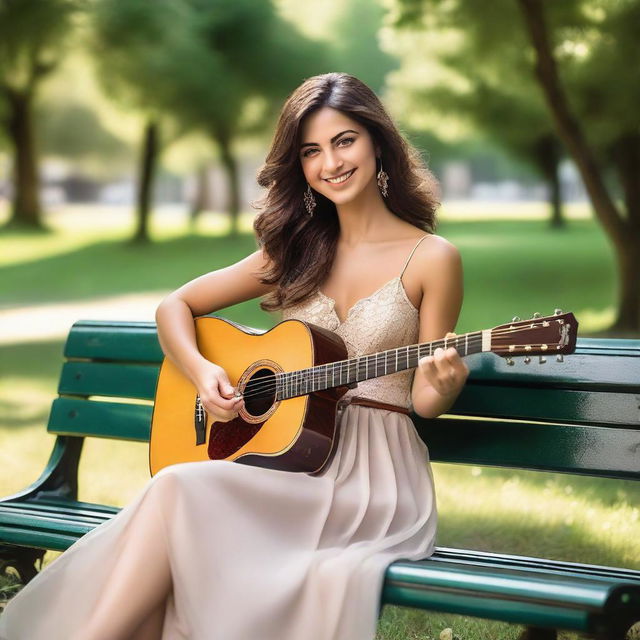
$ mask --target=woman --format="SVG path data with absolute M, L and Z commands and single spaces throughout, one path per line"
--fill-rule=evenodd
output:
M 361 382 L 343 397 L 338 412 L 340 443 L 329 465 L 318 474 L 292 473 L 224 461 L 187 463 L 164 467 L 119 515 L 90 532 L 47 567 L 10 602 L 0 622 L 0 637 L 10 640 L 178 639 L 203 640 L 366 640 L 375 636 L 384 571 L 394 559 L 427 557 L 434 549 L 437 515 L 429 455 L 406 412 L 411 406 L 421 416 L 436 416 L 448 409 L 464 384 L 468 370 L 453 348 L 421 359 L 418 368 Z M 263 295 L 262 307 L 325 327 L 343 337 L 350 356 L 441 338 L 454 329 L 462 302 L 462 274 L 458 251 L 434 233 L 435 181 L 400 134 L 373 92 L 351 75 L 332 73 L 307 79 L 285 102 L 267 160 L 257 179 L 268 190 L 255 223 L 260 249 L 235 265 L 200 276 L 167 296 L 157 308 L 158 335 L 164 352 L 192 380 L 208 413 L 218 422 L 233 419 L 243 405 L 223 368 L 203 358 L 196 346 L 193 318 Z

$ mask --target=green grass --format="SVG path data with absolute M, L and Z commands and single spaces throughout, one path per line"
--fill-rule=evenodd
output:
M 640 493 L 635 483 L 559 474 L 439 464 L 434 464 L 439 516 L 438 545 L 514 553 L 640 569 Z M 89 223 L 78 209 L 54 221 L 52 234 L 0 232 L 0 309 L 53 303 L 73 303 L 109 295 L 158 293 L 158 297 L 192 278 L 232 262 L 253 250 L 256 242 L 247 234 L 233 240 L 220 235 L 225 223 L 213 216 L 194 234 L 187 234 L 178 222 L 152 226 L 154 243 L 146 247 L 126 244 L 132 225 L 112 218 Z M 457 331 L 475 330 L 539 312 L 550 313 L 557 307 L 575 312 L 583 335 L 604 329 L 611 322 L 616 291 L 612 253 L 600 229 L 584 216 L 571 220 L 566 231 L 550 232 L 545 220 L 527 215 L 524 220 L 445 220 L 438 231 L 460 248 L 465 268 L 465 301 Z M 6 495 L 34 481 L 43 469 L 54 439 L 44 429 L 62 363 L 62 338 L 0 346 L 0 494 Z M 80 469 L 80 499 L 123 506 L 148 482 L 147 444 L 91 439 L 86 442 Z M 431 613 L 386 606 L 379 624 L 379 640 L 431 640 L 448 626 L 463 640 L 516 639 L 520 627 L 459 616 Z M 275 321 L 252 301 L 224 311 L 225 315 L 249 325 L 267 327 Z M 11 586 L 0 582 L 0 596 Z M 575 634 L 560 634 L 563 640 L 575 639 Z M 48 552 L 47 563 L 58 554 Z

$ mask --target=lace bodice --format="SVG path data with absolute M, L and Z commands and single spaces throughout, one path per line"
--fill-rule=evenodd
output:
M 283 310 L 282 319 L 295 318 L 321 326 L 336 333 L 344 340 L 350 358 L 417 343 L 419 335 L 419 313 L 408 298 L 402 282 L 402 276 L 410 259 L 418 245 L 416 245 L 407 260 L 401 274 L 390 280 L 370 295 L 357 301 L 348 312 L 344 322 L 340 321 L 335 310 L 335 300 L 318 290 L 307 300 Z M 405 407 L 411 409 L 411 387 L 415 370 L 411 369 L 359 382 L 355 389 L 349 389 L 343 398 L 359 396 Z

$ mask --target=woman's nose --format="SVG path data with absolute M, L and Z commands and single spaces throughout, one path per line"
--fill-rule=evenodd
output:
M 330 177 L 335 174 L 338 169 L 342 166 L 343 162 L 338 153 L 334 151 L 329 151 L 325 153 L 324 160 L 324 169 L 325 173 Z

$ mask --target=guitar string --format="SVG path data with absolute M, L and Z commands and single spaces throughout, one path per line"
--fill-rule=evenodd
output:
M 345 371 L 348 375 L 353 365 L 355 376 L 355 381 L 360 382 L 364 380 L 392 374 L 404 370 L 416 368 L 417 365 L 406 367 L 397 371 L 390 371 L 385 374 L 378 374 L 358 379 L 358 375 L 362 372 L 362 363 L 342 367 L 331 374 L 323 372 L 314 372 L 313 374 L 301 375 L 297 378 L 293 376 L 289 378 L 288 383 L 284 383 L 281 379 L 276 379 L 271 376 L 269 380 L 254 386 L 247 393 L 241 394 L 244 399 L 261 396 L 272 395 L 279 385 L 285 389 L 289 386 L 294 387 L 299 390 L 303 387 L 307 389 L 311 386 L 311 390 L 295 395 L 304 395 L 311 392 L 321 390 L 312 388 L 318 383 L 327 383 L 330 375 L 334 383 L 335 383 L 336 372 L 340 381 Z M 377 372 L 378 365 L 382 366 L 382 361 L 378 360 L 375 362 L 370 362 L 369 367 Z M 346 386 L 347 382 L 329 385 L 323 388 L 331 388 L 341 386 Z M 281 378 L 283 374 L 277 374 Z M 537 355 L 536 352 L 531 355 Z
M 252 385 L 252 392 L 243 395 L 243 397 L 250 397 L 261 390 L 265 386 L 272 390 L 281 378 L 289 376 L 289 380 L 292 384 L 300 384 L 303 378 L 307 381 L 315 382 L 323 378 L 327 378 L 329 366 L 334 370 L 334 377 L 337 369 L 342 374 L 346 366 L 347 370 L 353 364 L 359 368 L 363 365 L 377 367 L 379 363 L 387 362 L 388 356 L 383 352 L 376 354 L 371 354 L 345 360 L 328 363 L 309 368 L 291 372 L 275 373 L 275 381 L 273 376 L 263 382 L 259 382 Z M 401 347 L 397 350 L 406 349 L 406 357 L 415 355 L 416 349 L 419 356 L 421 350 L 430 345 L 432 349 L 444 345 L 454 338 L 448 338 L 432 342 Z M 463 334 L 457 338 L 472 336 L 465 341 L 475 347 L 482 338 L 481 332 L 474 332 L 470 334 Z M 524 328 L 517 328 L 512 330 L 503 330 L 495 333 L 499 336 L 509 333 L 521 332 Z M 533 348 L 539 345 L 513 345 L 517 347 L 524 347 L 529 346 Z M 296 380 L 296 374 L 301 378 Z M 540 350 L 544 343 L 540 343 Z M 324 367 L 323 372 L 318 369 Z M 313 373 L 303 373 L 314 371 Z M 366 358 L 366 362 L 362 362 Z
M 313 373 L 304 375 L 307 381 L 316 381 L 327 376 L 328 368 L 339 369 L 341 375 L 346 365 L 347 371 L 352 364 L 358 367 L 365 366 L 378 366 L 378 362 L 386 362 L 388 358 L 384 351 L 377 354 L 369 354 L 345 360 L 336 361 L 297 371 L 278 373 L 263 382 L 258 382 L 252 385 L 252 391 L 242 396 L 246 398 L 254 395 L 264 387 L 272 389 L 282 377 L 289 376 L 292 384 L 300 383 L 302 381 L 294 379 L 296 374 L 302 378 L 303 372 L 317 370 Z M 475 346 L 482 341 L 482 332 L 478 331 L 453 337 L 415 345 L 409 345 L 388 351 L 407 350 L 407 358 L 411 351 L 420 353 L 420 350 L 425 350 L 430 344 L 432 349 L 445 345 L 454 346 L 447 343 L 456 339 L 466 338 L 467 345 Z M 518 333 L 531 329 L 531 325 L 526 327 L 518 327 L 500 330 L 492 330 L 492 336 L 501 336 L 513 333 Z M 517 347 L 524 348 L 528 346 L 534 347 L 538 345 L 513 345 Z M 324 371 L 318 371 L 320 367 L 325 367 Z M 541 319 L 537 321 L 539 327 Z M 543 342 L 538 346 L 542 348 Z M 365 363 L 360 361 L 366 359 Z M 354 360 L 359 361 L 354 364 Z
M 267 380 L 259 382 L 251 386 L 251 390 L 243 395 L 244 399 L 260 396 L 271 395 L 274 389 L 277 389 L 278 384 L 285 387 L 289 386 L 287 382 L 293 387 L 300 389 L 304 383 L 306 389 L 322 381 L 326 384 L 329 377 L 329 366 L 333 369 L 331 376 L 334 382 L 336 372 L 340 380 L 346 371 L 348 377 L 352 366 L 357 379 L 357 375 L 362 372 L 362 367 L 371 368 L 377 372 L 379 366 L 388 365 L 388 357 L 383 355 L 376 355 L 374 359 L 369 358 L 367 362 L 355 362 L 341 361 L 317 366 L 312 369 L 305 369 L 293 372 L 276 373 Z M 421 352 L 419 347 L 410 346 L 406 354 L 402 356 L 406 363 L 410 358 Z M 528 345 L 534 348 L 541 348 L 543 344 L 538 345 Z M 404 370 L 417 367 L 417 364 L 410 367 L 406 366 Z M 289 376 L 288 381 L 283 380 L 283 376 Z M 344 383 L 325 388 L 337 386 L 345 386 Z M 545 349 L 544 353 L 555 353 Z M 393 371 L 383 375 L 388 375 L 397 372 Z M 325 371 L 317 370 L 325 366 Z M 375 374 L 373 378 L 382 376 Z M 537 355 L 537 352 L 530 355 Z M 479 342 L 476 338 L 475 343 Z M 473 345 L 471 340 L 469 344 Z M 311 372 L 306 374 L 302 372 Z

